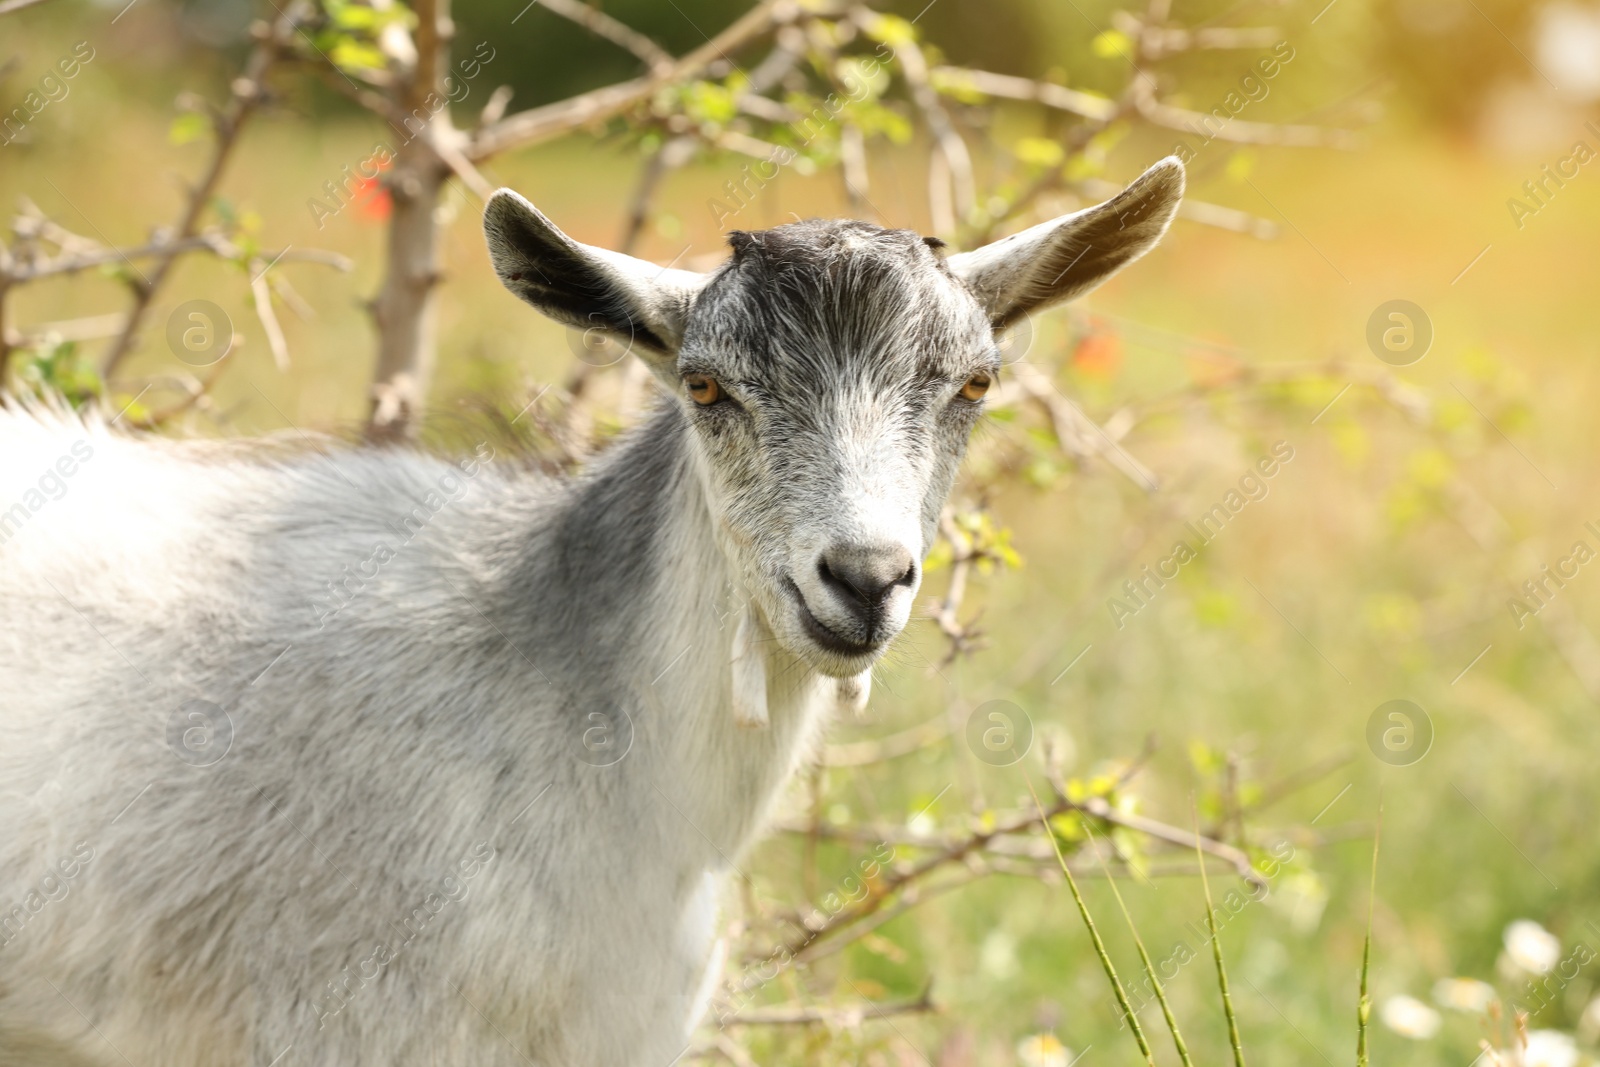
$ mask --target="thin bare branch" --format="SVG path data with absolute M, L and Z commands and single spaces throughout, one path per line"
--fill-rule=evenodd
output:
M 0 280 L 23 284 L 55 276 L 71 274 L 109 264 L 139 259 L 176 257 L 195 252 L 208 252 L 226 259 L 238 258 L 239 249 L 219 233 L 202 233 L 177 241 L 159 239 L 140 246 L 124 248 L 108 248 L 97 246 L 91 251 L 84 251 L 16 265 L 8 269 L 0 263 Z M 354 263 L 347 257 L 330 251 L 292 247 L 275 253 L 264 251 L 258 255 L 267 262 L 311 262 L 326 265 L 346 273 L 353 270 Z
M 8 285 L 0 284 L 0 392 L 4 392 L 9 364 L 14 351 L 24 342 L 20 334 L 12 330 L 8 324 L 8 314 L 6 303 L 10 290 Z
M 1355 757 L 1354 749 L 1344 748 L 1275 782 L 1265 785 L 1255 800 L 1242 806 L 1245 813 L 1254 813 L 1269 807 L 1351 762 Z
M 147 417 L 129 419 L 129 424 L 140 429 L 153 429 L 164 425 L 190 410 L 209 405 L 211 391 L 218 381 L 232 354 L 242 344 L 243 338 L 235 334 L 225 356 L 211 366 L 203 380 L 190 380 L 184 383 L 186 387 L 184 398 L 158 411 L 151 412 Z
M 939 1010 L 932 1000 L 930 986 L 917 998 L 895 1002 L 883 1003 L 864 1002 L 830 1007 L 817 1007 L 805 1005 L 788 1005 L 752 1009 L 730 1015 L 721 1021 L 727 1025 L 756 1026 L 779 1026 L 825 1024 L 833 1028 L 854 1029 L 875 1018 L 935 1012 Z
M 1266 886 L 1266 881 L 1252 866 L 1248 856 L 1241 850 L 1216 840 L 1197 836 L 1190 831 L 1141 816 L 1112 808 L 1103 798 L 1093 797 L 1075 808 L 1108 822 L 1133 830 L 1175 846 L 1190 850 L 1198 848 L 1229 863 L 1242 878 L 1256 886 Z
M 1124 10 L 1116 10 L 1111 15 L 1113 26 L 1136 40 L 1142 60 L 1155 61 L 1177 53 L 1198 50 L 1267 49 L 1284 39 L 1283 31 L 1276 27 L 1199 27 L 1193 28 L 1156 25 L 1150 15 L 1142 18 Z
M 326 57 L 319 54 L 315 56 L 296 56 L 295 62 L 312 70 L 327 87 L 380 117 L 397 129 L 404 128 L 405 120 L 411 117 L 392 102 L 390 98 L 378 92 L 358 86 Z
M 968 578 L 974 561 L 979 557 L 971 541 L 955 524 L 953 510 L 947 507 L 942 510 L 939 522 L 939 531 L 952 548 L 951 573 L 946 592 L 933 615 L 933 619 L 951 644 L 944 661 L 947 665 L 959 656 L 980 646 L 978 630 L 960 621 L 959 614 L 965 595 Z
M 478 121 L 479 126 L 489 125 L 498 121 L 502 118 L 513 96 L 513 91 L 509 85 L 499 85 L 491 94 L 480 114 Z
M 271 293 L 265 271 L 271 264 L 261 264 L 259 260 L 251 260 L 249 265 L 252 275 L 250 284 L 254 308 L 262 326 L 279 372 L 287 371 L 289 367 L 289 356 L 286 339 L 272 306 Z
M 826 932 L 831 935 L 842 929 L 840 936 L 831 936 L 826 940 L 810 939 L 795 954 L 796 962 L 811 963 L 842 951 L 888 923 L 937 897 L 961 888 L 987 876 L 990 872 L 985 863 L 979 861 L 975 852 L 956 876 L 937 882 L 921 882 L 905 887 L 897 897 L 882 898 L 876 906 L 836 928 L 831 926 Z M 889 900 L 896 901 L 892 907 L 882 906 Z
M 510 149 L 530 146 L 590 124 L 608 120 L 651 98 L 661 88 L 696 76 L 710 64 L 734 52 L 781 25 L 801 17 L 801 7 L 786 0 L 765 0 L 703 45 L 656 73 L 592 90 L 569 99 L 519 112 L 475 131 L 464 150 L 465 157 L 476 162 Z
M 214 120 L 215 140 L 210 160 L 199 182 L 192 189 L 174 232 L 174 245 L 196 236 L 246 122 L 260 104 L 265 94 L 264 78 L 285 50 L 295 30 L 295 19 L 302 6 L 294 4 L 269 27 L 261 27 L 243 74 L 232 82 L 229 103 Z M 133 283 L 134 300 L 124 330 L 113 342 L 103 362 L 102 374 L 109 378 L 134 347 L 145 318 L 160 287 L 167 279 L 180 253 L 170 250 L 159 254 L 144 280 Z
M 561 17 L 578 24 L 592 33 L 630 52 L 643 61 L 653 74 L 663 74 L 673 67 L 674 58 L 650 38 L 597 8 L 579 0 L 539 0 L 540 6 Z
M 864 134 L 859 125 L 845 122 L 840 129 L 840 155 L 843 181 L 852 213 L 859 215 L 869 206 L 867 199 L 870 189 L 870 175 L 868 167 Z
M 1294 147 L 1330 147 L 1343 150 L 1353 150 L 1361 145 L 1361 138 L 1353 132 L 1336 128 L 1252 121 L 1236 118 L 1221 104 L 1211 112 L 1198 112 L 1162 103 L 1150 91 L 1139 91 L 1134 96 L 1135 105 L 1146 120 L 1157 125 L 1211 140 L 1220 140 L 1235 143 Z
M 1032 833 L 1037 827 L 1037 812 L 1031 822 L 1021 821 L 1014 812 L 997 816 L 998 828 L 987 833 L 958 837 L 929 835 L 894 826 L 822 827 L 821 836 L 866 845 L 882 843 L 891 846 L 931 850 L 935 856 L 914 877 L 921 878 L 941 866 L 979 853 L 1049 862 L 1053 869 L 1053 851 L 1047 842 Z M 1188 829 L 1120 811 L 1098 797 L 1077 804 L 1060 795 L 1057 782 L 1052 785 L 1058 788 L 1057 802 L 1046 809 L 1048 816 L 1077 811 L 1142 834 L 1187 853 L 1195 851 L 1194 836 Z M 1254 885 L 1264 885 L 1263 877 L 1253 869 L 1246 853 L 1211 837 L 1203 837 L 1200 849 L 1230 866 L 1239 876 Z M 807 833 L 807 827 L 797 822 L 777 822 L 773 828 L 783 833 Z
M 727 1034 L 719 1031 L 712 1039 L 710 1046 L 703 1049 L 699 1047 L 691 1048 L 688 1055 L 695 1058 L 705 1058 L 713 1052 L 721 1056 L 736 1067 L 759 1067 L 754 1058 Z
M 634 255 L 640 237 L 650 217 L 653 200 L 666 174 L 682 166 L 692 158 L 697 146 L 697 140 L 692 136 L 685 135 L 669 139 L 646 160 L 633 194 L 630 199 L 628 215 L 617 250 Z
M 1013 364 L 1011 379 L 1021 391 L 1045 410 L 1062 450 L 1080 462 L 1099 456 L 1146 492 L 1154 492 L 1160 485 L 1154 474 L 1113 440 L 1074 403 L 1058 390 L 1042 369 L 1025 361 Z
M 0 2 L 0 16 L 8 15 L 45 1 L 43 0 L 5 0 L 5 2 Z
M 1098 122 L 1109 122 L 1117 115 L 1118 106 L 1114 100 L 1043 81 L 973 69 L 950 66 L 938 66 L 929 71 L 932 84 L 941 92 L 957 94 L 978 93 L 986 96 L 1033 102 L 1058 110 L 1065 111 Z
M 947 236 L 953 235 L 959 225 L 972 216 L 977 203 L 976 186 L 970 153 L 946 112 L 939 93 L 932 83 L 925 56 L 915 42 L 907 41 L 896 46 L 895 54 L 915 105 L 922 114 L 935 142 L 934 167 L 930 167 L 930 205 L 934 212 L 934 229 Z M 856 8 L 853 13 L 855 19 L 865 30 L 878 16 L 864 8 Z
M 12 332 L 15 343 L 24 345 L 35 343 L 47 337 L 54 336 L 63 341 L 80 341 L 104 338 L 119 333 L 125 323 L 126 315 L 120 311 L 106 314 L 84 316 L 72 319 L 42 322 Z
M 466 143 L 466 134 L 451 128 L 438 128 L 431 123 L 423 129 L 421 137 L 438 157 L 480 200 L 486 200 L 494 191 L 494 187 L 462 152 L 459 146 Z
M 1031 835 L 1041 823 L 1039 811 L 1017 811 L 997 816 L 986 826 L 957 839 L 918 837 L 902 844 L 933 852 L 919 862 L 898 868 L 870 886 L 870 890 L 858 903 L 842 909 L 818 923 L 807 922 L 805 936 L 790 941 L 785 948 L 797 959 L 813 959 L 837 950 L 841 931 L 858 935 L 889 919 L 883 915 L 885 907 L 898 900 L 897 909 L 902 912 L 915 904 L 914 889 L 934 876 L 955 866 L 979 864 L 980 869 L 956 885 L 981 876 L 982 855 L 1001 840 L 1024 834 Z M 1053 782 L 1056 799 L 1043 813 L 1045 826 L 1057 814 L 1079 812 L 1192 852 L 1197 848 L 1228 863 L 1242 879 L 1256 886 L 1266 885 L 1265 879 L 1253 868 L 1247 855 L 1239 849 L 1159 821 L 1122 811 L 1096 796 L 1079 803 L 1068 799 L 1059 783 Z M 1038 850 L 1027 846 L 1011 854 L 1042 858 Z M 890 843 L 903 832 L 886 830 L 877 841 Z M 805 828 L 781 827 L 804 833 Z

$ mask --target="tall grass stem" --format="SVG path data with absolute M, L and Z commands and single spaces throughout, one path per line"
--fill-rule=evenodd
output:
M 1189 1052 L 1155 969 L 1129 910 L 1103 855 L 1096 849 L 1096 855 L 1130 931 L 1140 958 L 1173 1039 L 1177 1053 L 1184 1067 L 1193 1067 Z M 1095 836 L 1085 823 L 1085 830 L 1092 844 Z
M 1111 960 L 1051 826 L 1029 776 L 1023 771 L 1023 777 L 1076 905 L 1089 933 L 1096 953 L 1110 982 L 1125 1019 L 1148 1066 L 1155 1067 L 1153 1053 L 1133 1010 L 1125 989 Z
M 1194 838 L 1205 900 L 1210 939 L 1235 1067 L 1246 1067 L 1237 1019 L 1233 1004 L 1221 948 L 1212 895 L 1210 890 L 1205 856 L 1200 846 L 1201 839 L 1197 812 L 1192 811 L 1194 826 Z

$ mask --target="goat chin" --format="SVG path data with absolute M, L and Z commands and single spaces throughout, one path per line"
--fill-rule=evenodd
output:
M 764 728 L 770 725 L 767 698 L 767 673 L 764 646 L 773 639 L 755 606 L 747 604 L 741 615 L 732 643 L 731 676 L 732 707 L 736 724 L 749 728 Z M 872 677 L 870 667 L 857 675 L 836 679 L 836 706 L 838 711 L 849 713 L 858 720 L 863 719 L 870 698 Z
M 839 711 L 849 711 L 857 720 L 864 719 L 870 695 L 872 677 L 870 668 L 855 676 L 839 679 L 837 683 L 837 700 Z

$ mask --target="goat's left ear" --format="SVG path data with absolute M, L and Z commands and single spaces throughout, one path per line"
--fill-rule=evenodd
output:
M 1083 295 L 1149 250 L 1161 239 L 1178 209 L 1185 183 L 1183 164 L 1174 156 L 1161 160 L 1111 201 L 1030 228 L 972 251 L 948 256 L 948 267 L 974 292 L 998 329 L 1028 313 Z
M 567 236 L 520 194 L 502 188 L 491 196 L 485 208 L 484 225 L 491 261 L 504 286 L 552 319 L 581 330 L 600 329 L 654 365 L 675 357 L 681 343 L 690 305 L 707 277 L 694 272 L 663 268 L 633 257 L 580 243 Z

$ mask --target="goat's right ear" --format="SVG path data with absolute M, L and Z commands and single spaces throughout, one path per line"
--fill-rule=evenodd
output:
M 662 268 L 630 256 L 577 242 L 562 232 L 520 194 L 502 188 L 492 195 L 485 206 L 484 225 L 491 260 L 504 286 L 554 320 L 581 330 L 599 329 L 653 364 L 676 357 L 694 296 L 708 279 L 695 272 Z

